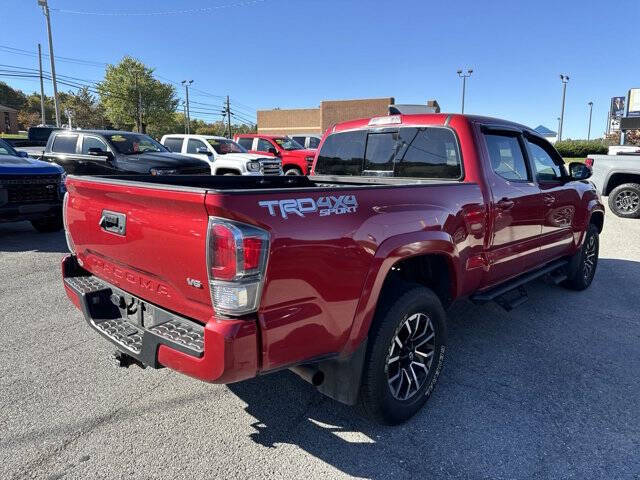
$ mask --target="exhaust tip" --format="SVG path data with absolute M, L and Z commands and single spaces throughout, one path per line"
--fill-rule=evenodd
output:
M 315 366 L 299 365 L 300 366 L 291 367 L 290 370 L 296 374 L 309 383 L 316 387 L 320 386 L 324 382 L 325 378 L 324 373 Z

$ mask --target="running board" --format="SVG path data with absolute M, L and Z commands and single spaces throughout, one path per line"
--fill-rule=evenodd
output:
M 479 292 L 471 296 L 470 300 L 478 304 L 482 304 L 492 301 L 496 301 L 508 311 L 523 303 L 528 298 L 524 289 L 524 285 L 536 279 L 547 275 L 551 276 L 553 282 L 557 284 L 566 279 L 566 274 L 550 275 L 555 271 L 568 266 L 569 262 L 566 260 L 557 260 L 537 270 L 526 273 L 516 278 L 485 291 Z M 515 295 L 515 298 L 507 299 L 504 294 Z

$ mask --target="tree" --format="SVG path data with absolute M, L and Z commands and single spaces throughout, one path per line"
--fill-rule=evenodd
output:
M 64 115 L 68 110 L 72 116 L 72 125 L 83 128 L 105 128 L 109 126 L 104 107 L 98 102 L 95 96 L 91 94 L 87 87 L 79 89 L 76 93 L 70 92 L 62 95 L 61 102 L 61 110 Z
M 4 82 L 0 82 L 0 104 L 18 110 L 22 109 L 23 106 L 26 101 L 26 95 L 22 91 L 14 89 Z
M 157 130 L 164 124 L 171 123 L 178 104 L 175 89 L 172 85 L 161 82 L 153 78 L 153 70 L 138 60 L 126 55 L 119 64 L 107 66 L 104 80 L 97 86 L 107 117 L 115 127 L 129 129 L 135 126 L 136 131 L 144 132 L 147 126 L 152 130 Z

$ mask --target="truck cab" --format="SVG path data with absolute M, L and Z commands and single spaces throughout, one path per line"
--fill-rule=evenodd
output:
M 234 141 L 220 136 L 189 134 L 169 134 L 162 137 L 161 144 L 173 152 L 206 161 L 210 166 L 212 175 L 282 175 L 282 161 L 278 158 L 252 153 L 248 153 L 247 150 Z
M 254 134 L 238 134 L 234 136 L 234 140 L 250 152 L 273 156 L 281 158 L 284 175 L 309 175 L 315 157 L 316 151 L 307 149 L 294 140 L 287 136 Z

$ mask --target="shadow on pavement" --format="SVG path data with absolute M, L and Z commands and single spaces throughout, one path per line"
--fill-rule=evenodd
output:
M 593 286 L 585 292 L 575 292 L 538 282 L 528 286 L 530 301 L 510 314 L 493 304 L 477 306 L 465 301 L 457 302 L 449 311 L 448 357 L 438 386 L 423 410 L 413 419 L 400 427 L 381 427 L 357 416 L 354 410 L 324 397 L 292 373 L 286 371 L 227 386 L 247 404 L 246 411 L 256 419 L 252 441 L 275 449 L 280 444 L 292 444 L 349 475 L 368 478 L 409 477 L 427 473 L 439 478 L 589 478 L 611 476 L 618 478 L 640 472 L 640 458 L 637 454 L 639 423 L 635 399 L 640 398 L 640 316 L 637 312 L 636 290 L 640 280 L 640 262 L 601 258 Z M 626 280 L 612 287 L 618 277 Z
M 35 251 L 40 252 L 63 253 L 68 251 L 64 234 L 62 230 L 58 232 L 50 233 L 40 233 L 35 230 L 29 222 L 16 222 L 14 223 L 0 223 L 0 252 L 18 252 Z

